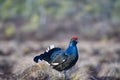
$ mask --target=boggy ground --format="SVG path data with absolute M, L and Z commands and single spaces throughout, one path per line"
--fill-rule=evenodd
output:
M 19 43 L 13 40 L 9 41 L 0 41 L 0 80 L 65 80 L 63 72 L 59 72 L 55 70 L 52 69 L 48 64 L 43 61 L 41 61 L 37 64 L 33 62 L 33 57 L 39 54 L 43 53 L 43 52 L 49 45 L 53 44 L 62 48 L 66 49 L 68 45 L 68 41 L 70 40 L 60 41 L 46 41 L 42 42 L 34 41 L 27 41 Z M 111 41 L 102 41 L 98 42 L 86 41 L 80 41 L 78 45 L 79 55 L 79 59 L 76 65 L 71 69 L 67 71 L 67 79 L 70 80 L 120 80 L 120 43 L 116 43 Z

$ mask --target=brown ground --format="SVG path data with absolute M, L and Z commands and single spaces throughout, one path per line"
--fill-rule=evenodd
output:
M 49 45 L 53 44 L 59 47 L 66 49 L 68 44 L 69 39 L 64 41 L 47 41 L 43 42 L 31 41 L 27 41 L 20 43 L 19 44 L 14 41 L 0 41 L 0 80 L 64 80 L 64 76 L 62 72 L 61 73 L 54 70 L 47 64 L 43 61 L 41 61 L 37 64 L 33 62 L 33 57 L 43 52 Z M 120 80 L 120 43 L 116 43 L 111 41 L 107 42 L 107 41 L 94 42 L 88 41 L 80 41 L 78 45 L 79 55 L 79 59 L 76 65 L 71 69 L 67 71 L 67 78 L 71 80 Z

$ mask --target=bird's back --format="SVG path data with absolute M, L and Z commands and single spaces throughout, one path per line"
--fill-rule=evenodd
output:
M 34 62 L 38 63 L 39 59 L 42 60 L 44 60 L 48 62 L 49 64 L 51 61 L 51 55 L 54 55 L 52 54 L 62 49 L 60 48 L 56 48 L 58 47 L 47 50 L 42 54 L 35 56 L 33 60 L 34 60 Z
M 63 49 L 57 47 L 55 48 L 54 48 L 50 50 L 49 51 L 44 53 L 43 61 L 44 60 L 48 62 L 51 63 L 52 60 L 54 56 L 58 54 L 58 52 L 62 50 Z M 53 56 L 53 57 L 52 58 L 52 56 Z

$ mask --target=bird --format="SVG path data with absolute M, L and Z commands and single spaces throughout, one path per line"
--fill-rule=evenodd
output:
M 65 71 L 73 67 L 76 63 L 79 57 L 78 52 L 77 45 L 78 41 L 78 37 L 76 36 L 72 36 L 71 40 L 70 41 L 67 49 L 63 49 L 58 47 L 54 47 L 53 45 L 51 46 L 42 54 L 35 56 L 33 60 L 34 60 L 34 62 L 38 63 L 40 59 L 42 61 L 43 60 L 49 63 L 52 68 L 56 70 L 62 72 L 60 71 Z

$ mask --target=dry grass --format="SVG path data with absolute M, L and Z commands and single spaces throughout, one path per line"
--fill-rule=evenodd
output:
M 0 45 L 4 45 L 2 46 L 0 46 L 0 69 L 0 80 L 65 80 L 63 72 L 59 72 L 53 69 L 49 65 L 44 62 L 46 61 L 41 61 L 37 64 L 33 62 L 33 57 L 38 54 L 39 54 L 44 51 L 46 47 L 53 43 L 57 43 L 54 45 L 57 45 L 63 48 L 66 48 L 67 46 L 67 42 L 65 41 L 63 41 L 63 43 L 47 41 L 49 42 L 41 42 L 43 43 L 37 42 L 33 42 L 29 41 L 24 43 L 19 44 L 19 45 L 11 41 L 12 42 L 6 42 L 2 41 L 4 42 L 0 42 Z M 67 71 L 67 76 L 68 80 L 119 80 L 120 78 L 120 45 L 119 43 L 107 42 L 80 42 L 78 45 L 78 49 L 80 53 L 80 56 L 78 61 L 76 65 L 71 69 Z

